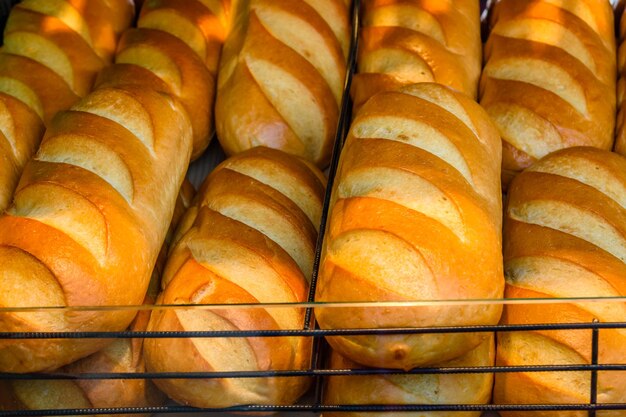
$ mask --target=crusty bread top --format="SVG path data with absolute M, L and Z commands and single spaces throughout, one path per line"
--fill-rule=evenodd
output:
M 121 38 L 115 60 L 116 64 L 100 74 L 97 83 L 98 87 L 113 87 L 125 84 L 136 85 L 171 94 L 181 101 L 192 123 L 194 138 L 194 147 L 191 159 L 197 159 L 207 147 L 213 135 L 213 108 L 217 70 L 222 44 L 226 35 L 228 20 L 228 8 L 221 0 L 211 1 L 189 0 L 185 1 L 169 0 L 147 2 L 143 5 L 137 24 L 137 28 L 126 31 Z
M 73 93 L 81 97 L 89 92 L 97 72 L 112 61 L 117 44 L 117 39 L 123 30 L 129 27 L 134 11 L 132 2 L 125 0 L 116 0 L 112 1 L 98 0 L 81 1 L 77 0 L 51 0 L 47 1 L 25 0 L 15 6 L 10 13 L 4 33 L 3 53 L 8 54 L 19 55 L 37 62 L 50 69 L 60 76 Z
M 517 173 L 548 153 L 567 147 L 592 146 L 609 150 L 613 143 L 615 119 L 615 41 L 613 33 L 613 15 L 609 2 L 601 0 L 572 0 L 564 2 L 553 0 L 503 0 L 497 4 L 492 17 L 492 30 L 485 47 L 485 66 L 481 81 L 480 101 L 498 127 L 503 140 L 503 180 L 505 187 Z
M 233 26 L 225 43 L 220 66 L 216 107 L 216 127 L 219 140 L 228 156 L 256 146 L 266 146 L 279 149 L 305 158 L 322 167 L 328 165 L 338 117 L 345 73 L 345 64 L 349 39 L 348 9 L 341 0 L 250 0 L 239 2 Z
M 396 89 L 404 85 L 420 82 L 437 82 L 454 88 L 476 98 L 481 66 L 482 45 L 480 35 L 479 2 L 475 0 L 454 1 L 450 0 L 367 0 L 362 3 L 362 18 L 358 56 L 358 73 L 354 78 L 352 92 L 355 111 L 368 99 L 377 92 Z
M 50 125 L 53 116 L 61 110 L 65 110 L 90 91 L 97 73 L 111 63 L 120 33 L 130 25 L 134 10 L 129 0 L 40 1 L 26 0 L 14 6 L 9 15 L 4 31 L 4 43 L 0 51 L 0 214 L 8 206 L 25 164 L 34 154 L 43 135 L 45 125 Z
M 605 270 L 611 266 L 624 266 L 626 259 L 626 160 L 617 154 L 586 147 L 579 147 L 553 153 L 531 167 L 512 183 L 505 214 L 506 219 L 504 253 L 506 263 L 520 257 L 537 256 L 552 256 L 570 261 L 590 270 Z M 520 238 L 517 234 L 520 227 L 536 229 L 538 233 Z M 615 281 L 611 284 L 621 291 L 626 289 L 626 282 Z M 551 244 L 538 244 L 544 239 Z

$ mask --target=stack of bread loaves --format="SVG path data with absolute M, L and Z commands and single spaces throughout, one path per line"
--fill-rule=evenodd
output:
M 302 330 L 306 309 L 288 304 L 307 301 L 326 182 L 320 168 L 328 165 L 339 116 L 349 44 L 349 0 L 148 0 L 142 5 L 136 28 L 126 30 L 134 13 L 130 0 L 23 0 L 10 15 L 0 56 L 0 332 L 185 331 Z M 363 0 L 358 69 L 353 82 L 354 117 L 334 180 L 315 296 L 317 302 L 417 302 L 407 306 L 316 307 L 315 318 L 322 329 L 384 329 L 497 324 L 501 318 L 500 298 L 609 297 L 626 294 L 626 159 L 609 151 L 614 134 L 616 61 L 612 11 L 607 0 L 501 0 L 495 3 L 480 88 L 481 43 L 478 0 Z M 438 375 L 402 373 L 416 367 L 477 367 L 499 365 L 588 364 L 591 356 L 591 331 L 502 332 L 496 342 L 488 331 L 330 336 L 330 368 L 395 368 L 389 375 L 330 376 L 324 395 L 325 404 L 485 404 L 491 399 L 492 373 Z M 281 337 L 150 338 L 145 340 L 55 339 L 0 339 L 0 372 L 211 372 L 300 370 L 310 367 L 312 340 L 288 334 Z M 170 378 L 145 380 L 0 381 L 0 409 L 28 409 L 155 406 L 169 397 L 184 405 L 213 408 L 247 404 L 291 405 L 311 383 L 306 377 Z M 590 372 L 510 373 L 495 376 L 496 403 L 588 403 Z M 507 305 L 501 323 L 626 321 L 626 307 L 620 304 Z M 192 203 L 188 183 L 179 194 L 190 161 L 204 153 L 214 132 L 213 119 L 222 148 L 230 157 L 211 172 Z M 600 330 L 599 362 L 626 364 L 626 334 L 621 330 Z M 598 372 L 598 402 L 626 402 L 626 372 Z M 135 306 L 145 302 L 168 305 L 136 315 L 136 309 L 71 309 L 78 306 Z M 626 154 L 625 114 L 619 111 L 616 151 Z M 502 186 L 510 183 L 504 230 L 504 271 L 502 255 Z M 617 98 L 622 105 L 626 83 L 620 80 Z M 621 47 L 620 68 L 626 67 L 626 52 Z M 483 109 L 474 101 L 478 90 Z
M 128 0 L 47 1 L 25 0 L 11 10 L 4 32 L 4 44 L 0 53 L 0 213 L 8 207 L 24 166 L 36 151 L 46 126 L 50 125 L 53 116 L 60 110 L 65 110 L 90 91 L 98 71 L 111 63 L 119 36 L 130 24 L 134 13 L 132 2 Z
M 528 0 L 502 0 L 495 5 L 491 18 L 492 30 L 485 48 L 486 65 L 481 80 L 480 101 L 499 129 L 503 142 L 503 183 L 505 187 L 517 173 L 548 153 L 567 147 L 580 146 L 592 146 L 608 150 L 612 147 L 615 121 L 615 43 L 612 8 L 607 0 L 572 0 L 568 1 Z
M 203 184 L 193 206 L 187 213 L 177 234 L 175 246 L 170 255 L 163 279 L 164 290 L 158 301 L 164 304 L 210 304 L 298 303 L 306 301 L 322 204 L 325 179 L 322 174 L 312 163 L 270 148 L 257 147 L 226 160 L 213 171 Z M 234 338 L 150 339 L 144 343 L 147 370 L 158 372 L 266 371 L 302 369 L 310 366 L 311 340 L 301 337 L 232 337 Z M 235 379 L 176 379 L 155 381 L 162 390 L 178 402 L 199 407 L 225 407 L 244 404 L 290 404 L 304 392 L 310 382 L 305 378 L 239 378 Z M 153 331 L 262 330 L 301 330 L 304 326 L 304 309 L 295 307 L 248 308 L 232 306 L 227 308 L 159 310 L 153 311 L 148 329 Z
M 476 94 L 481 64 L 479 1 L 364 0 L 357 65 L 359 73 L 354 76 L 352 94 L 356 116 L 342 154 L 331 201 L 329 221 L 316 296 L 317 301 L 415 301 L 501 297 L 503 285 L 500 250 L 500 139 L 484 112 L 471 100 Z M 354 368 L 365 366 L 404 368 L 427 365 L 452 366 L 488 366 L 494 363 L 494 343 L 492 334 L 469 334 L 333 337 L 331 367 Z M 492 373 L 470 375 L 398 375 L 329 377 L 325 398 L 326 404 L 404 404 L 487 403 L 491 397 Z M 481 305 L 455 309 L 441 306 L 406 308 L 319 308 L 315 313 L 322 328 L 382 328 L 497 323 L 501 312 L 498 307 Z M 455 387 L 464 386 L 462 395 Z
M 293 303 L 306 301 L 322 207 L 325 178 L 314 164 L 327 165 L 338 119 L 348 45 L 348 10 L 345 0 L 245 0 L 238 2 L 233 14 L 233 25 L 226 41 L 220 65 L 216 111 L 216 127 L 221 146 L 231 157 L 213 171 L 203 184 L 196 201 L 183 220 L 166 268 L 159 302 L 166 304 L 224 304 Z M 257 338 L 153 339 L 145 343 L 147 369 L 156 372 L 227 371 L 265 371 L 303 369 L 309 366 L 312 340 L 295 337 Z M 304 392 L 310 383 L 307 378 L 246 378 L 242 379 L 160 380 L 156 383 L 168 396 L 181 403 L 202 407 L 222 407 L 245 404 L 291 404 Z M 224 307 L 201 310 L 171 309 L 153 311 L 148 330 L 301 330 L 305 325 L 305 310 L 300 308 L 245 308 Z
M 376 92 L 395 89 L 405 85 L 421 82 L 435 82 L 452 87 L 475 98 L 481 69 L 480 6 L 478 0 L 362 0 L 362 23 L 358 54 L 358 73 L 353 78 L 352 93 L 355 112 Z
M 421 83 L 374 95 L 360 110 L 353 123 L 342 153 L 334 186 L 316 296 L 316 301 L 422 301 L 501 298 L 503 291 L 501 245 L 500 138 L 486 114 L 470 97 L 438 84 Z M 473 355 L 485 356 L 468 362 L 490 363 L 492 335 L 477 333 L 340 336 L 329 338 L 329 342 L 338 353 L 360 364 L 377 367 L 409 368 L 446 362 L 462 356 L 482 345 Z M 316 308 L 316 316 L 321 328 L 387 328 L 495 324 L 499 321 L 501 308 L 494 304 L 476 304 L 453 306 L 435 305 L 410 307 Z M 485 388 L 493 376 L 483 373 L 469 390 L 468 401 L 486 402 Z M 397 380 L 418 391 L 425 387 L 424 382 L 408 377 Z M 370 401 L 385 379 L 368 385 Z M 349 384 L 331 384 L 338 391 L 351 389 Z M 331 398 L 351 398 L 346 393 L 330 393 Z M 441 395 L 432 401 L 452 401 L 447 395 Z
M 626 159 L 614 153 L 589 147 L 578 147 L 555 152 L 544 158 L 519 175 L 511 184 L 505 213 L 504 232 L 504 255 L 507 298 L 534 298 L 623 297 L 626 293 Z M 502 366 L 564 365 L 591 364 L 592 338 L 590 329 L 501 333 L 498 338 L 497 363 Z M 591 372 L 518 372 L 497 374 L 493 400 L 499 404 L 532 404 L 589 403 L 592 379 Z M 626 306 L 622 303 L 612 303 L 608 301 L 507 306 L 503 315 L 503 324 L 570 323 L 589 323 L 593 320 L 616 322 L 626 322 Z M 603 364 L 626 364 L 626 335 L 622 329 L 606 329 L 599 332 L 598 363 Z M 626 372 L 597 372 L 597 403 L 626 403 Z M 585 415 L 567 412 L 549 415 Z M 520 413 L 506 412 L 505 416 L 514 416 Z
M 219 46 L 215 33 L 223 33 L 222 19 L 215 18 L 215 13 L 223 13 L 221 8 L 210 9 L 203 2 L 191 0 L 184 2 L 169 1 L 147 2 L 139 20 L 140 29 L 126 32 L 113 68 L 102 75 L 99 87 L 65 112 L 59 113 L 50 123 L 36 156 L 26 166 L 11 206 L 0 218 L 0 307 L 138 305 L 144 300 L 151 274 L 173 215 L 177 195 L 188 167 L 192 151 L 206 147 L 209 129 L 212 77 L 207 63 L 213 63 Z M 0 371 L 23 372 L 54 369 L 96 352 L 111 341 L 92 339 L 6 340 L 0 340 Z M 116 331 L 126 329 L 135 316 L 133 310 L 89 311 L 68 309 L 36 312 L 6 311 L 0 314 L 0 331 Z
M 348 9 L 345 0 L 240 0 L 234 16 L 233 27 L 225 43 L 220 68 L 216 108 L 216 129 L 221 144 L 228 156 L 259 145 L 279 149 L 308 159 L 323 167 L 329 163 L 333 140 L 337 124 L 346 68 L 345 63 L 349 45 L 349 28 Z

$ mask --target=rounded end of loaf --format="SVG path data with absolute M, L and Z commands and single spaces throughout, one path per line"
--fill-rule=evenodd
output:
M 349 405 L 386 404 L 390 405 L 415 404 L 489 404 L 494 374 L 484 373 L 474 374 L 449 374 L 437 375 L 433 374 L 377 375 L 330 376 L 327 381 L 324 399 L 325 405 Z M 493 366 L 495 354 L 494 337 L 490 335 L 479 346 L 454 360 L 435 365 L 442 368 L 453 367 L 480 367 Z M 330 356 L 329 369 L 362 369 L 363 367 L 333 351 Z M 352 417 L 370 416 L 379 417 L 393 416 L 394 412 L 379 412 L 369 413 L 351 412 L 346 414 Z M 432 417 L 441 414 L 436 412 L 410 412 L 406 415 L 414 417 L 423 416 Z M 477 417 L 481 412 L 462 412 L 457 414 L 467 417 Z M 325 412 L 324 417 L 339 417 L 347 413 Z
M 408 370 L 416 367 L 432 365 L 456 358 L 473 349 L 485 340 L 486 335 L 479 333 L 470 332 L 454 334 L 429 334 L 395 335 L 334 336 L 326 338 L 335 351 L 365 366 L 384 368 L 394 368 Z M 501 313 L 501 308 L 437 307 L 395 307 L 378 308 L 373 305 L 366 308 L 316 308 L 316 318 L 323 329 L 395 328 L 428 327 L 443 326 L 493 324 L 497 323 Z
M 0 293 L 0 307 L 5 309 L 25 307 L 65 307 L 66 303 L 62 288 L 52 273 L 40 262 L 29 254 L 17 248 L 0 246 L 0 265 L 4 265 L 0 273 L 0 279 L 3 289 Z M 111 341 L 96 339 L 86 339 L 78 341 L 69 339 L 21 340 L 3 339 L 0 343 L 0 371 L 22 373 L 54 369 L 88 355 L 102 348 Z M 57 310 L 34 310 L 21 312 L 15 311 L 4 311 L 0 313 L 0 327 L 3 331 L 16 332 L 46 332 L 79 330 L 73 323 L 96 321 L 96 312 L 77 312 Z M 113 327 L 125 321 L 130 322 L 134 313 L 101 314 Z
M 392 308 L 316 308 L 316 318 L 322 328 L 432 327 L 437 326 L 497 324 L 502 307 L 488 302 L 462 306 L 445 304 L 445 300 L 479 299 L 501 299 L 504 285 L 501 258 L 500 140 L 486 113 L 467 96 L 440 85 L 424 83 L 374 95 L 361 109 L 353 122 L 341 159 L 336 180 L 316 299 L 322 302 L 416 301 L 443 300 L 440 305 Z M 329 338 L 330 344 L 343 355 L 368 366 L 408 369 L 452 359 L 476 347 L 484 338 L 477 334 L 425 335 L 400 336 L 362 336 Z
M 288 2 L 270 1 L 255 2 L 234 18 L 235 24 L 225 42 L 220 66 L 215 113 L 217 136 L 227 155 L 233 155 L 256 146 L 265 146 L 303 157 L 323 168 L 328 165 L 339 114 L 339 108 L 345 71 L 345 58 L 341 46 L 348 37 L 348 15 L 345 5 L 336 0 L 330 0 L 321 6 L 315 2 L 304 2 L 293 8 Z
M 289 121 L 284 120 L 280 112 L 269 102 L 265 92 L 259 89 L 252 74 L 248 68 L 236 68 L 232 81 L 218 91 L 215 108 L 215 118 L 217 138 L 226 155 L 233 156 L 256 147 L 266 147 L 282 151 L 308 160 L 323 168 L 329 164 L 332 144 L 338 116 L 337 104 L 329 101 L 318 103 L 306 91 L 305 86 L 274 86 L 276 98 L 272 101 L 278 101 L 282 95 L 278 93 L 283 89 L 295 91 L 287 104 L 280 104 L 284 111 L 296 112 L 307 106 L 299 116 L 293 115 L 291 119 L 301 118 L 296 130 Z M 280 80 L 281 75 L 279 70 L 263 68 L 265 78 Z M 306 104 L 297 102 L 306 100 Z
M 96 408 L 151 407 L 163 405 L 167 397 L 148 379 L 136 378 L 138 379 L 79 379 L 74 381 L 60 380 L 28 380 L 2 381 L 0 385 L 5 391 L 4 396 L 0 394 L 0 409 L 40 410 L 48 409 Z M 143 354 L 143 339 L 131 338 L 127 339 L 116 339 L 102 349 L 91 355 L 60 368 L 57 372 L 73 375 L 86 374 L 141 373 L 146 372 Z M 151 311 L 143 310 L 138 313 L 127 330 L 134 332 L 146 331 Z M 144 304 L 153 303 L 157 295 L 149 290 Z M 158 285 L 160 275 L 154 270 L 151 287 Z M 183 199 L 188 192 L 188 186 L 184 186 L 178 198 Z
M 151 407 L 165 404 L 166 397 L 147 379 L 93 379 L 91 380 L 20 380 L 0 382 L 0 409 L 12 410 L 14 409 L 29 410 L 88 408 Z M 57 371 L 73 375 L 96 373 L 106 374 L 113 373 L 145 373 L 141 339 L 117 339 L 101 350 L 87 357 L 72 363 Z M 149 311 L 141 311 L 131 326 L 132 331 L 145 331 L 149 315 Z
M 143 344 L 148 372 L 194 372 L 263 371 L 297 369 L 304 369 L 309 363 L 311 351 L 311 341 L 303 338 L 273 338 L 269 337 L 249 338 L 231 338 L 165 339 L 146 339 Z M 305 392 L 311 382 L 308 378 L 266 378 L 187 379 L 155 380 L 155 384 L 171 398 L 182 404 L 198 407 L 226 407 L 245 404 L 292 404 Z M 177 309 L 155 310 L 152 314 L 148 329 L 152 331 L 193 331 L 276 330 L 281 329 L 274 314 L 264 309 L 233 306 L 227 309 L 188 309 L 181 307 Z M 180 268 L 175 278 L 169 284 L 158 300 L 164 304 L 200 304 L 257 303 L 258 301 L 242 288 L 214 274 L 191 259 Z M 276 312 L 284 319 L 302 323 L 303 313 L 292 308 Z
M 599 297 L 622 297 L 626 290 L 623 283 L 626 276 L 626 199 L 626 159 L 618 154 L 590 147 L 575 147 L 551 153 L 517 176 L 509 189 L 504 226 L 504 261 L 507 298 L 523 299 Z M 562 330 L 503 333 L 498 336 L 497 362 L 504 366 L 527 366 L 553 364 L 566 365 L 589 365 L 592 360 L 592 336 L 590 330 Z M 494 393 L 495 402 L 503 404 L 525 404 L 588 403 L 591 386 L 591 372 L 516 372 L 497 375 Z M 506 305 L 502 319 L 503 324 L 572 323 L 589 323 L 596 319 L 602 322 L 623 322 L 626 318 L 626 309 L 622 303 L 603 301 L 551 304 L 548 299 L 544 304 Z M 621 330 L 607 329 L 599 331 L 598 364 L 623 364 L 626 360 L 626 337 Z M 626 399 L 625 372 L 598 372 L 598 403 L 622 403 Z

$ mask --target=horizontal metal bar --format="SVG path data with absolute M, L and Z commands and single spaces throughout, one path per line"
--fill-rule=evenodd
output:
M 313 308 L 319 309 L 354 308 L 419 308 L 436 307 L 440 308 L 464 306 L 491 305 L 541 305 L 597 303 L 608 304 L 621 304 L 626 303 L 626 296 L 616 297 L 571 297 L 549 298 L 513 298 L 491 299 L 462 299 L 428 300 L 382 301 L 356 301 L 344 302 L 340 301 L 287 303 L 283 302 L 267 303 L 198 304 L 166 304 L 152 305 L 148 304 L 134 305 L 68 306 L 62 306 L 4 307 L 0 308 L 0 314 L 20 313 L 85 312 L 153 311 L 168 311 L 184 310 L 188 311 L 248 309 L 271 309 L 296 308 L 300 309 Z
M 626 364 L 581 364 L 577 365 L 550 365 L 516 366 L 457 367 L 443 367 L 417 368 L 407 371 L 396 369 L 375 368 L 357 369 L 317 369 L 295 370 L 243 371 L 213 372 L 159 372 L 129 373 L 125 372 L 113 373 L 62 373 L 58 372 L 46 373 L 27 373 L 21 374 L 0 372 L 0 380 L 106 380 L 129 379 L 190 379 L 249 378 L 290 377 L 309 377 L 388 375 L 464 374 L 502 373 L 537 372 L 559 372 L 626 371 Z
M 599 410 L 626 410 L 626 404 L 606 403 L 608 404 L 529 404 L 525 405 L 517 404 L 474 404 L 426 405 L 422 404 L 388 405 L 381 404 L 365 405 L 311 405 L 307 404 L 297 405 L 245 405 L 223 408 L 196 408 L 184 406 L 140 407 L 105 408 L 63 409 L 0 411 L 0 417 L 39 417 L 57 415 L 81 415 L 124 414 L 182 413 L 243 412 L 344 412 L 437 411 L 453 412 L 458 411 L 573 411 Z
M 606 323 L 556 323 L 513 325 L 487 325 L 434 327 L 422 328 L 382 328 L 350 329 L 305 329 L 283 330 L 246 330 L 224 331 L 177 331 L 155 332 L 146 331 L 140 332 L 123 331 L 117 332 L 0 332 L 0 339 L 85 339 L 102 338 L 106 339 L 117 338 L 222 338 L 245 337 L 287 337 L 302 336 L 309 337 L 332 336 L 369 335 L 437 334 L 456 333 L 501 332 L 536 331 L 545 330 L 580 330 L 603 329 L 626 329 L 626 322 Z

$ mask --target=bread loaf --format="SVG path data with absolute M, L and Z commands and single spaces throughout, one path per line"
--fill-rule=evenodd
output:
M 130 25 L 134 10 L 131 0 L 85 0 L 54 0 L 48 1 L 24 0 L 11 10 L 4 32 L 4 44 L 0 52 L 0 213 L 7 208 L 25 164 L 34 154 L 43 135 L 44 129 L 58 111 L 65 110 L 90 91 L 97 73 L 112 61 L 118 38 L 122 31 Z
M 165 403 L 166 398 L 149 380 L 141 379 L 78 379 L 76 380 L 26 380 L 0 381 L 0 410 L 54 410 L 82 408 L 154 407 Z M 96 353 L 62 368 L 58 371 L 72 375 L 100 373 L 104 374 L 117 373 L 133 373 L 145 371 L 142 355 L 142 339 L 116 339 L 115 341 Z M 138 314 L 129 328 L 133 331 L 145 331 L 150 312 L 144 310 Z M 130 417 L 135 414 L 125 414 Z
M 152 407 L 165 403 L 165 396 L 157 390 L 150 380 L 142 379 L 99 379 L 83 380 L 79 379 L 74 381 L 62 380 L 0 380 L 0 410 L 29 410 L 85 408 Z M 62 368 L 58 372 L 73 375 L 85 374 L 138 373 L 146 372 L 143 357 L 143 340 L 136 338 L 131 339 L 117 339 L 101 350 Z M 185 181 L 179 193 L 167 238 L 161 252 L 164 256 L 160 256 L 153 271 L 147 295 L 144 304 L 154 305 L 160 286 L 160 280 L 166 259 L 165 255 L 176 225 L 190 204 L 195 192 L 190 182 Z M 150 310 L 141 310 L 129 327 L 129 331 L 146 331 L 150 314 Z
M 158 301 L 164 304 L 234 304 L 228 308 L 188 309 L 166 309 L 153 311 L 148 329 L 152 331 L 266 330 L 303 329 L 305 309 L 295 307 L 273 308 L 244 308 L 236 304 L 305 302 L 307 297 L 308 279 L 312 270 L 315 243 L 322 205 L 324 177 L 311 163 L 270 148 L 254 148 L 229 159 L 216 168 L 202 185 L 194 204 L 181 223 L 176 244 L 170 255 L 163 280 L 164 290 Z M 251 338 L 234 337 L 230 338 L 166 339 L 149 339 L 145 341 L 146 368 L 153 372 L 263 371 L 301 369 L 310 366 L 311 340 L 303 337 Z M 309 381 L 305 378 L 272 378 L 203 379 L 160 379 L 155 382 L 165 393 L 178 402 L 198 407 L 225 407 L 244 404 L 288 404 L 293 402 L 305 391 Z
M 500 142 L 497 132 L 482 109 L 468 97 L 438 84 L 422 83 L 375 95 L 365 104 L 353 122 L 342 153 L 334 186 L 316 296 L 316 301 L 416 301 L 502 298 L 503 292 L 501 245 Z M 341 354 L 356 362 L 370 366 L 410 369 L 417 366 L 443 362 L 459 356 L 476 347 L 486 336 L 482 334 L 455 334 L 332 336 L 328 342 Z M 495 304 L 442 305 L 408 307 L 316 308 L 316 316 L 321 327 L 333 329 L 448 326 L 497 323 L 502 309 Z
M 175 99 L 148 89 L 128 86 L 97 89 L 67 111 L 58 115 L 50 125 L 35 158 L 27 165 L 15 194 L 14 203 L 0 219 L 0 308 L 62 306 L 139 305 L 144 299 L 150 276 L 173 213 L 177 193 L 186 172 L 191 151 L 191 125 L 184 109 Z M 4 372 L 23 372 L 55 369 L 101 349 L 108 341 L 95 339 L 0 340 L 0 369 Z M 27 312 L 9 310 L 0 313 L 0 331 L 22 332 L 41 331 L 117 331 L 126 329 L 136 314 L 132 311 L 86 311 L 60 310 Z
M 481 67 L 480 6 L 478 0 L 365 0 L 362 4 L 362 25 L 358 53 L 358 73 L 353 77 L 352 92 L 355 111 L 376 92 L 396 89 L 404 85 L 421 82 L 437 82 L 454 88 L 476 98 Z
M 229 0 L 199 1 L 160 0 L 148 2 L 143 6 L 137 24 L 138 28 L 126 31 L 123 35 L 115 59 L 116 65 L 102 72 L 97 82 L 98 87 L 130 84 L 168 93 L 180 100 L 188 114 L 193 125 L 194 142 L 192 159 L 199 157 L 208 145 L 213 133 L 213 106 L 218 60 L 228 23 Z
M 349 27 L 347 6 L 343 0 L 241 0 L 238 5 L 233 27 L 225 43 L 220 67 L 216 105 L 216 129 L 221 146 L 229 156 L 252 147 L 260 145 L 279 149 L 305 158 L 323 167 L 328 164 L 337 123 L 346 69 L 345 62 L 349 44 Z
M 540 0 L 504 0 L 496 4 L 492 17 L 492 30 L 485 48 L 486 63 L 481 82 L 480 103 L 487 111 L 499 129 L 503 142 L 503 182 L 505 187 L 517 173 L 548 153 L 567 147 L 580 146 L 591 146 L 608 150 L 612 148 L 615 120 L 615 41 L 612 9 L 610 3 L 604 0 L 574 0 L 563 2 Z
M 324 403 L 328 405 L 373 405 L 436 404 L 488 404 L 491 398 L 493 373 L 478 373 L 460 374 L 382 374 L 328 377 L 324 399 Z M 442 368 L 461 367 L 480 367 L 493 366 L 495 355 L 494 337 L 491 336 L 474 349 L 460 357 L 437 366 Z M 323 417 L 390 417 L 398 414 L 392 411 L 381 412 L 325 412 Z M 333 352 L 330 359 L 329 369 L 360 369 L 359 365 Z M 410 417 L 429 417 L 441 415 L 437 412 L 408 412 L 401 414 Z M 451 414 L 461 417 L 479 417 L 481 412 L 460 412 Z
M 544 158 L 519 175 L 511 184 L 505 213 L 504 236 L 504 254 L 507 298 L 534 298 L 622 297 L 626 294 L 626 159 L 614 153 L 587 147 L 579 147 L 555 152 Z M 592 335 L 590 330 L 563 330 L 501 333 L 498 338 L 497 363 L 504 366 L 591 364 Z M 526 404 L 589 403 L 592 372 L 570 372 L 531 373 L 519 372 L 497 374 L 493 400 L 499 404 Z M 626 322 L 626 307 L 624 303 L 604 302 L 547 303 L 507 305 L 501 322 L 505 324 L 557 323 L 590 323 L 594 319 L 604 322 Z M 623 330 L 599 330 L 599 364 L 626 364 L 626 335 Z M 624 403 L 626 399 L 626 372 L 602 372 L 598 373 L 598 403 Z M 587 412 L 537 413 L 541 415 L 583 416 L 587 413 Z M 599 415 L 618 415 L 610 412 L 598 412 Z M 522 415 L 508 411 L 505 416 Z

